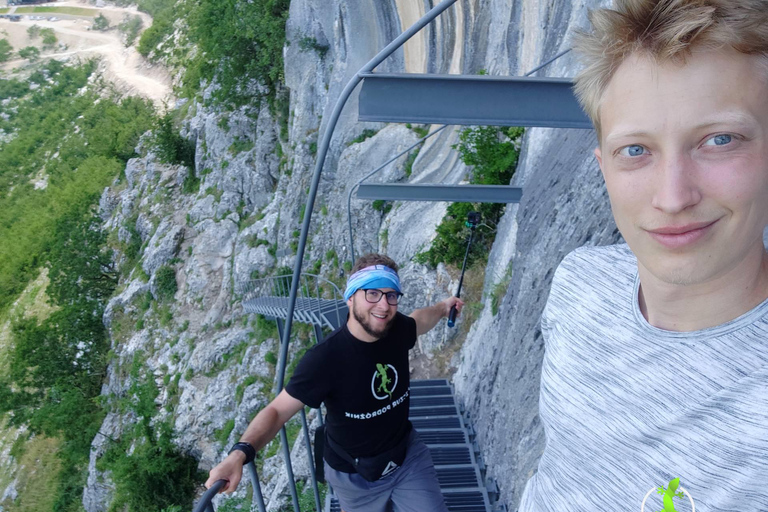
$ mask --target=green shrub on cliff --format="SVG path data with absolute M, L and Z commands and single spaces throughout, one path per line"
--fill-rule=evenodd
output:
M 442 262 L 460 266 L 463 261 L 470 229 L 465 225 L 469 211 L 479 211 L 482 215 L 482 224 L 476 228 L 476 232 L 467 262 L 468 268 L 477 261 L 482 261 L 486 259 L 495 238 L 496 226 L 504 211 L 505 205 L 496 203 L 453 203 L 448 208 L 446 214 L 437 229 L 437 235 L 428 250 L 417 255 L 416 261 L 433 267 Z M 508 185 L 514 173 L 519 155 L 519 142 L 524 130 L 520 128 L 500 127 L 477 127 L 463 130 L 458 143 L 453 147 L 459 151 L 463 162 L 472 168 L 470 179 L 470 183 L 486 185 Z

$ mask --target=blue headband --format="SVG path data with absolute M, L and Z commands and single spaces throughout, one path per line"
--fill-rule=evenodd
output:
M 362 269 L 355 273 L 348 279 L 346 289 L 344 293 L 344 300 L 348 300 L 358 289 L 383 288 L 392 288 L 398 292 L 401 292 L 400 280 L 396 272 L 392 269 L 384 265 L 374 265 Z

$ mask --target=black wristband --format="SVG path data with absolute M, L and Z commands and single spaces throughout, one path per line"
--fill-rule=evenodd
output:
M 256 454 L 256 450 L 250 443 L 244 442 L 238 442 L 232 446 L 228 453 L 229 455 L 234 451 L 240 451 L 247 455 L 243 465 L 247 464 L 251 462 L 255 459 Z

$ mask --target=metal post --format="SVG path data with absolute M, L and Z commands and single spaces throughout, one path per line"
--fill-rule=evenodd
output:
M 317 510 L 317 512 L 321 512 L 322 507 L 321 505 L 318 484 L 315 472 L 315 461 L 311 441 L 310 442 L 309 429 L 305 410 L 303 407 L 300 412 L 301 416 L 303 435 L 309 463 L 310 474 Z
M 280 431 L 281 448 L 285 462 L 287 475 L 294 508 L 295 512 L 300 512 L 298 498 L 298 494 L 295 486 L 295 482 L 290 455 L 290 447 L 288 442 L 287 431 L 285 427 L 283 426 Z M 285 324 L 282 319 L 278 317 L 276 320 L 278 328 L 281 332 L 284 328 Z M 276 385 L 276 395 L 282 391 L 281 381 L 279 379 Z M 284 346 L 287 346 L 287 341 L 285 342 L 281 342 L 281 353 L 282 355 Z
M 252 485 L 253 491 L 254 491 L 253 502 L 259 512 L 266 512 L 266 509 L 261 489 L 255 464 L 252 462 L 247 465 L 247 466 Z

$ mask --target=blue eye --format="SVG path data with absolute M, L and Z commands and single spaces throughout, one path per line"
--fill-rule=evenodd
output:
M 726 134 L 719 134 L 708 139 L 705 143 L 705 145 L 713 146 L 721 146 L 729 144 L 732 140 L 732 135 Z
M 645 147 L 638 145 L 631 145 L 620 149 L 620 155 L 625 156 L 633 157 L 642 156 L 645 152 Z

